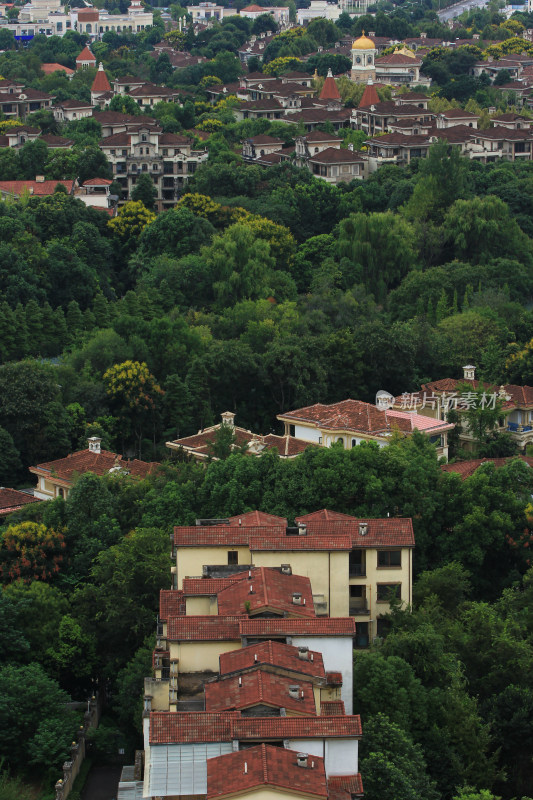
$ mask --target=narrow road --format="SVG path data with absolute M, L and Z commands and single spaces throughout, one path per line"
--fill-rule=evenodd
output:
M 488 0 L 464 0 L 464 2 L 460 2 L 460 4 L 452 6 L 437 12 L 440 21 L 442 22 L 460 15 L 466 10 L 470 11 L 476 8 L 481 8 L 487 4 Z
M 81 800 L 115 800 L 117 793 L 121 770 L 121 766 L 105 766 L 99 767 L 93 766 L 90 771 L 84 788 L 81 796 Z

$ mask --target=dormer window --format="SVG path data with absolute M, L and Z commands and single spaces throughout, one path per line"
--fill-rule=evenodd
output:
M 147 136 L 146 134 L 142 134 L 141 137 L 141 141 L 146 142 L 147 140 Z

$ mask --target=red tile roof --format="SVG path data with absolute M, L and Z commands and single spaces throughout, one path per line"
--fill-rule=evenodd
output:
M 107 92 L 111 91 L 111 87 L 108 79 L 105 72 L 102 67 L 102 65 L 100 65 L 91 87 L 91 92 Z
M 216 711 L 239 710 L 260 705 L 264 705 L 279 709 L 286 708 L 297 714 L 309 716 L 317 715 L 314 697 L 313 684 L 308 681 L 283 676 L 258 668 L 244 674 L 226 677 L 218 681 L 205 684 L 205 711 Z M 297 698 L 290 695 L 290 687 L 298 687 Z
M 58 63 L 42 63 L 40 68 L 46 75 L 51 74 L 58 71 L 64 71 L 68 75 L 73 75 L 75 71 L 70 68 Z
M 86 62 L 91 61 L 96 65 L 96 59 L 90 50 L 88 46 L 85 46 L 76 59 L 76 63 L 81 62 Z
M 298 766 L 297 752 L 284 748 L 261 744 L 261 745 L 207 760 L 207 799 L 217 798 L 250 791 L 259 787 L 270 786 L 283 789 L 287 792 L 326 798 L 328 793 L 323 759 L 317 756 L 310 756 L 306 767 Z
M 311 619 L 281 618 L 276 619 L 272 618 L 241 619 L 240 626 L 241 636 L 254 637 L 273 636 L 277 637 L 292 636 L 353 636 L 355 632 L 355 622 L 353 618 L 342 618 L 323 617 Z
M 277 667 L 289 671 L 315 677 L 324 678 L 325 676 L 322 653 L 308 650 L 308 659 L 300 658 L 298 648 L 275 640 L 269 640 L 258 644 L 248 646 L 241 649 L 222 654 L 219 658 L 221 675 L 232 673 L 251 668 L 262 664 Z
M 225 578 L 187 578 L 183 579 L 183 593 L 185 597 L 192 596 L 213 596 L 230 586 L 237 581 L 242 580 L 249 574 L 246 572 L 242 572 Z
M 340 700 L 335 701 L 321 701 L 320 712 L 321 716 L 345 716 L 345 709 L 344 702 Z
M 311 618 L 260 618 L 250 619 L 240 616 L 225 616 L 205 615 L 192 617 L 180 616 L 168 618 L 167 629 L 167 638 L 171 641 L 236 641 L 243 637 L 284 638 L 291 636 L 355 636 L 355 622 L 353 618 L 333 618 L 329 617 Z
M 474 474 L 481 465 L 489 463 L 494 464 L 495 468 L 499 468 L 504 466 L 514 459 L 518 458 L 524 462 L 530 467 L 533 467 L 533 458 L 521 455 L 505 458 L 488 458 L 478 459 L 442 465 L 441 469 L 446 472 L 451 473 L 457 473 L 463 480 Z
M 375 66 L 388 65 L 408 65 L 406 64 L 421 66 L 422 62 L 419 58 L 404 55 L 400 53 L 393 53 L 389 55 L 380 57 L 375 59 Z
M 221 546 L 247 546 L 251 538 L 255 533 L 259 536 L 268 534 L 281 536 L 285 534 L 286 526 L 245 526 L 239 527 L 223 525 L 219 526 L 179 526 L 174 528 L 174 543 L 176 547 Z
M 269 536 L 265 534 L 261 536 L 250 537 L 249 547 L 251 552 L 266 551 L 334 551 L 352 550 L 352 539 L 347 531 L 345 536 L 339 535 L 332 540 L 328 529 L 311 531 L 306 535 L 295 535 Z
M 35 497 L 32 495 L 13 489 L 0 487 L 0 515 L 5 515 L 17 510 L 30 503 L 40 502 L 39 498 Z
M 337 776 L 332 776 L 327 779 L 329 800 L 351 800 L 355 796 L 363 795 L 363 786 L 361 776 L 359 773 L 355 775 Z
M 75 180 L 47 180 L 43 181 L 27 180 L 17 180 L 15 181 L 0 181 L 0 192 L 14 195 L 16 197 L 26 191 L 33 196 L 48 196 L 54 194 L 55 187 L 59 184 L 64 185 L 70 195 L 74 188 Z
M 161 620 L 167 620 L 171 617 L 182 616 L 186 615 L 186 608 L 184 594 L 182 590 L 160 590 L 160 603 L 159 616 Z
M 341 98 L 337 85 L 330 71 L 324 82 L 319 98 L 319 99 L 324 100 L 340 100 Z
M 278 526 L 287 527 L 287 520 L 286 518 L 274 515 L 261 511 L 255 510 L 238 515 L 229 518 L 229 525 L 236 527 L 258 527 L 266 525 L 269 526 Z
M 328 535 L 334 542 L 337 536 L 349 536 L 352 547 L 363 548 L 388 547 L 413 547 L 415 543 L 411 518 L 361 519 L 357 518 L 322 520 L 316 518 L 314 514 L 297 517 L 295 522 L 306 523 L 308 531 L 308 536 L 299 538 L 314 538 L 315 534 Z
M 107 186 L 111 185 L 112 181 L 113 180 L 96 177 L 96 178 L 86 180 L 82 185 L 84 186 Z
M 360 108 L 366 107 L 377 104 L 380 102 L 378 94 L 375 85 L 369 82 L 365 87 L 361 100 L 358 106 Z
M 67 457 L 50 462 L 46 462 L 29 468 L 30 472 L 50 478 L 51 476 L 64 482 L 70 482 L 75 475 L 90 472 L 97 475 L 102 475 L 110 473 L 116 467 L 125 474 L 141 479 L 156 471 L 160 465 L 158 462 L 146 462 L 135 459 L 128 460 L 119 455 L 109 451 L 103 450 L 99 453 L 86 449 L 68 455 Z
M 343 680 L 342 673 L 338 672 L 329 672 L 329 670 L 326 674 L 326 679 L 327 685 L 332 686 L 343 686 Z
M 241 717 L 238 712 L 166 712 L 155 711 L 150 714 L 150 727 L 149 738 L 150 744 L 209 742 L 218 742 L 291 739 L 310 738 L 356 738 L 361 736 L 361 723 L 359 715 L 353 715 L 342 717 Z
M 234 581 L 217 593 L 218 613 L 222 615 L 245 615 L 270 611 L 276 611 L 299 617 L 315 617 L 315 613 L 310 579 L 299 575 L 286 575 L 275 569 L 261 567 L 246 571 L 244 580 Z M 292 597 L 295 593 L 300 597 L 300 604 L 295 604 Z

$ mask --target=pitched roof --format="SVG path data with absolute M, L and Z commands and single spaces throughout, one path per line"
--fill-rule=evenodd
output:
M 359 153 L 348 149 L 329 147 L 320 152 L 312 155 L 309 159 L 312 162 L 327 164 L 339 164 L 363 162 L 363 159 Z
M 264 134 L 251 137 L 249 140 L 251 142 L 255 145 L 282 145 L 285 143 L 282 141 L 284 140 Z
M 297 647 L 273 640 L 269 640 L 258 644 L 248 646 L 238 650 L 228 652 L 220 655 L 219 659 L 221 675 L 237 672 L 251 668 L 257 665 L 265 665 L 274 666 L 292 672 L 320 678 L 324 678 L 325 674 L 322 653 L 315 651 L 307 651 L 307 658 L 301 658 Z
M 75 142 L 73 140 L 60 136 L 49 134 L 44 134 L 39 138 L 47 144 L 47 146 L 52 148 L 56 147 L 60 148 L 61 147 L 67 148 L 72 146 Z
M 96 65 L 96 59 L 90 50 L 88 46 L 85 46 L 76 59 L 76 62 L 83 62 L 92 61 Z
M 20 509 L 25 505 L 37 502 L 40 502 L 39 498 L 24 492 L 9 488 L 0 487 L 0 515 L 5 515 Z
M 117 454 L 109 451 L 103 450 L 99 453 L 86 449 L 70 454 L 64 458 L 30 467 L 30 472 L 47 477 L 52 477 L 66 483 L 70 482 L 75 475 L 89 472 L 99 475 L 108 474 L 118 468 L 122 474 L 127 474 L 137 478 L 143 478 L 152 473 L 161 465 L 157 462 L 146 462 L 136 459 L 128 460 Z M 49 181 L 55 185 L 57 182 Z
M 507 465 L 510 462 L 516 459 L 521 459 L 528 467 L 533 467 L 533 458 L 522 455 L 504 458 L 488 458 L 476 459 L 460 462 L 441 465 L 442 471 L 450 473 L 456 473 L 464 480 L 474 474 L 478 468 L 485 464 L 493 464 L 495 468 L 500 468 Z
M 361 108 L 370 106 L 378 104 L 380 102 L 378 94 L 375 85 L 372 83 L 367 83 L 360 101 L 358 107 Z
M 262 567 L 248 570 L 243 580 L 232 582 L 217 593 L 218 614 L 223 615 L 251 615 L 267 611 L 276 611 L 300 617 L 315 617 L 311 584 L 309 578 L 297 575 L 286 575 L 275 569 Z M 299 604 L 295 604 L 294 599 L 295 593 L 300 599 Z
M 81 186 L 108 186 L 112 184 L 112 179 L 106 179 L 97 177 L 95 178 L 86 180 Z
M 172 617 L 179 616 L 184 616 L 186 613 L 186 606 L 183 590 L 160 590 L 160 597 L 159 616 L 161 620 L 167 620 Z
M 153 744 L 206 742 L 269 740 L 314 738 L 357 738 L 361 736 L 361 723 L 359 715 L 320 717 L 241 717 L 238 712 L 166 712 L 155 711 L 150 713 L 149 743 Z
M 336 700 L 334 701 L 322 701 L 320 707 L 320 712 L 321 716 L 345 716 L 345 708 L 343 700 Z
M 239 710 L 260 705 L 269 706 L 275 708 L 285 708 L 297 714 L 310 716 L 317 715 L 312 682 L 281 675 L 258 668 L 240 675 L 228 676 L 218 681 L 205 684 L 205 711 L 216 711 Z M 293 695 L 289 690 L 294 687 Z
M 55 104 L 60 108 L 73 109 L 88 109 L 92 108 L 92 104 L 89 102 L 82 101 L 74 99 L 68 99 L 63 101 L 59 101 Z
M 297 517 L 296 522 L 307 524 L 308 535 L 328 535 L 333 541 L 339 536 L 348 536 L 353 547 L 364 548 L 395 547 L 413 547 L 415 543 L 411 518 L 399 518 L 363 519 L 341 515 L 336 515 L 325 519 L 322 514 L 332 514 L 329 512 L 323 511 Z
M 327 76 L 325 80 L 320 94 L 319 99 L 324 100 L 340 100 L 341 96 L 338 88 L 334 78 L 333 77 L 331 69 L 330 69 Z
M 59 184 L 64 185 L 70 195 L 75 185 L 75 180 L 47 180 L 43 181 L 27 180 L 19 180 L 17 181 L 0 181 L 0 192 L 14 195 L 15 197 L 20 196 L 23 192 L 27 191 L 34 196 L 48 196 L 53 194 L 56 186 Z
M 261 745 L 207 760 L 207 799 L 217 798 L 250 791 L 258 787 L 271 786 L 277 789 L 283 789 L 285 794 L 311 795 L 324 798 L 328 797 L 328 791 L 323 758 L 311 755 L 306 766 L 299 766 L 296 752 L 285 748 L 262 744 Z
M 416 57 L 412 57 L 399 53 L 393 53 L 389 55 L 380 57 L 375 59 L 375 66 L 388 65 L 415 65 L 420 66 L 423 62 Z
M 64 71 L 68 75 L 73 75 L 75 71 L 70 68 L 58 63 L 42 63 L 40 68 L 46 75 L 51 74 L 58 71 Z
M 101 63 L 97 72 L 91 87 L 91 92 L 107 92 L 111 91 L 111 87 L 108 79 Z
M 355 622 L 353 618 L 260 618 L 250 619 L 240 616 L 224 616 L 207 615 L 190 617 L 168 617 L 167 635 L 168 641 L 235 641 L 245 636 L 285 638 L 289 636 L 353 636 L 355 632 Z
M 256 511 L 251 511 L 229 518 L 229 525 L 236 527 L 254 527 L 263 525 L 286 526 L 288 522 L 286 518 L 266 513 L 266 512 L 255 510 Z
M 363 795 L 363 785 L 360 773 L 354 775 L 338 776 L 332 776 L 327 779 L 329 800 L 351 800 L 355 796 Z
M 225 578 L 183 578 L 183 594 L 186 597 L 203 596 L 215 596 L 224 589 L 236 582 L 243 579 L 247 576 L 248 572 L 241 572 Z
M 440 113 L 440 116 L 451 119 L 460 118 L 478 119 L 479 115 L 472 113 L 460 108 L 452 108 L 444 111 Z

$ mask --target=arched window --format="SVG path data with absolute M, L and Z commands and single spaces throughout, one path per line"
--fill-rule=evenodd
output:
M 338 437 L 337 439 L 337 443 L 341 443 L 344 448 L 344 442 L 343 437 Z
M 89 22 L 86 26 L 86 33 L 92 33 L 92 27 L 90 23 Z
M 356 446 L 357 444 L 357 440 L 352 438 L 351 443 L 352 448 Z
M 147 171 L 147 165 L 145 164 L 142 165 L 142 169 L 143 173 L 145 171 Z

